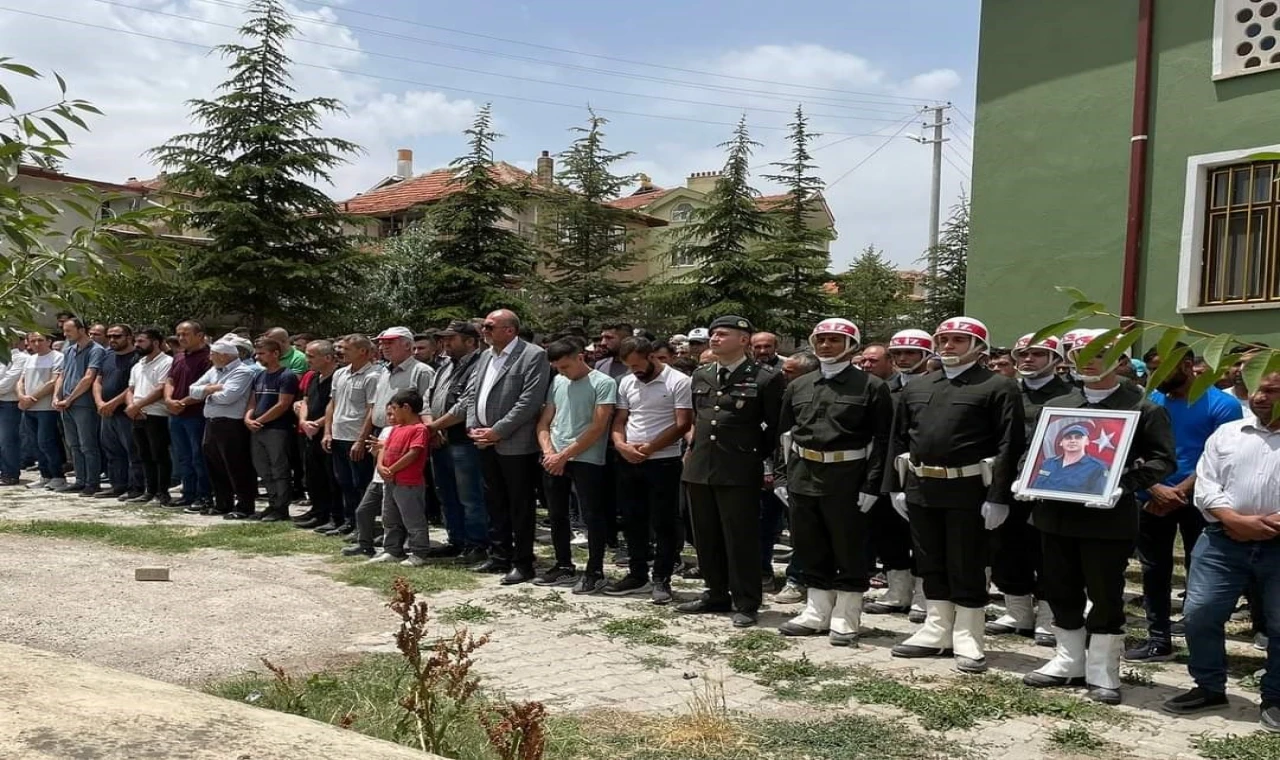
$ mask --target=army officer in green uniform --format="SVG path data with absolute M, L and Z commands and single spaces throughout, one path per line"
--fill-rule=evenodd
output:
M 678 605 L 677 611 L 688 613 L 731 612 L 734 627 L 755 626 L 762 595 L 760 580 L 759 497 L 764 475 L 764 462 L 775 450 L 784 379 L 781 373 L 753 361 L 748 351 L 753 326 L 744 318 L 726 315 L 711 322 L 710 349 L 716 360 L 697 369 L 692 376 L 694 416 L 693 440 L 687 457 L 682 480 L 686 485 L 698 562 L 708 590 L 699 599 Z

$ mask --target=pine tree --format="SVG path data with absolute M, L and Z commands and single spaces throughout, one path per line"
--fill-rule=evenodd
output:
M 688 278 L 673 283 L 670 298 L 673 307 L 690 316 L 693 324 L 705 324 L 719 316 L 730 314 L 747 318 L 759 330 L 773 326 L 780 301 L 776 288 L 778 266 L 761 252 L 761 245 L 771 237 L 776 225 L 774 219 L 758 207 L 758 193 L 748 185 L 750 156 L 760 144 L 750 139 L 744 116 L 735 129 L 733 138 L 719 146 L 729 149 L 723 172 L 706 198 L 708 205 L 693 212 L 690 223 L 673 231 L 671 254 L 674 259 L 692 261 L 696 268 Z
M 937 269 L 925 279 L 926 294 L 924 313 L 925 329 L 931 329 L 941 321 L 964 313 L 969 237 L 969 204 L 967 196 L 962 196 L 957 204 L 952 208 L 950 216 L 941 229 L 938 245 L 930 250 Z M 927 254 L 922 263 L 928 263 L 931 254 Z
M 513 216 L 527 204 L 529 188 L 504 184 L 495 174 L 492 144 L 502 136 L 493 130 L 491 109 L 487 104 L 477 113 L 472 127 L 463 133 L 468 137 L 469 151 L 451 162 L 453 192 L 431 206 L 425 220 L 435 233 L 423 253 L 437 262 L 430 270 L 417 272 L 420 282 L 419 290 L 432 306 L 425 313 L 431 322 L 476 317 L 500 307 L 518 309 L 521 298 L 511 286 L 523 283 L 533 272 L 537 254 L 531 244 L 513 230 L 500 225 L 512 226 Z
M 901 327 L 914 310 L 907 298 L 907 286 L 895 269 L 874 246 L 867 246 L 847 270 L 836 278 L 839 289 L 837 299 L 840 315 L 852 320 L 861 328 L 864 344 L 886 340 Z
M 833 303 L 822 287 L 829 281 L 830 258 L 826 245 L 835 238 L 830 227 L 813 225 L 815 217 L 822 213 L 820 192 L 824 182 L 813 172 L 816 167 L 808 145 L 821 134 L 810 132 L 802 108 L 798 106 L 788 139 L 791 145 L 790 158 L 772 164 L 779 172 L 764 178 L 783 186 L 787 191 L 785 198 L 767 211 L 776 219 L 776 231 L 763 252 L 780 271 L 777 287 L 783 306 L 774 327 L 780 332 L 799 339 L 807 336 L 815 323 L 830 314 Z
M 541 189 L 539 241 L 546 272 L 542 298 L 547 305 L 544 321 L 557 328 L 576 326 L 590 330 L 603 319 L 620 316 L 625 305 L 640 285 L 618 277 L 636 264 L 640 253 L 627 226 L 636 217 L 633 213 L 608 206 L 635 177 L 614 174 L 611 167 L 633 154 L 607 152 L 602 128 L 609 121 L 591 111 L 586 126 L 572 128 L 578 135 L 569 149 L 560 155 L 563 168 L 556 176 L 558 187 Z
M 172 189 L 197 196 L 188 223 L 212 238 L 190 264 L 195 283 L 216 308 L 239 315 L 256 330 L 275 320 L 302 325 L 340 307 L 350 289 L 357 286 L 364 256 L 343 233 L 343 216 L 331 199 L 313 185 L 330 181 L 330 173 L 360 149 L 350 141 L 317 135 L 324 117 L 342 111 L 341 102 L 331 98 L 296 99 L 284 45 L 294 31 L 280 0 L 253 0 L 250 20 L 239 29 L 244 42 L 216 48 L 229 62 L 230 77 L 220 85 L 217 98 L 190 100 L 191 113 L 204 130 L 176 136 L 150 153 L 169 172 L 165 180 Z

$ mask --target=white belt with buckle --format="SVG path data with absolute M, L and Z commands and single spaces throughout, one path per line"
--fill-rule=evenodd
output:
M 821 451 L 809 449 L 793 443 L 792 448 L 795 453 L 805 460 L 824 463 L 837 463 L 857 461 L 866 459 L 870 451 L 870 446 L 855 450 L 835 451 Z
M 959 467 L 950 467 L 908 464 L 910 470 L 916 477 L 935 479 L 954 479 L 981 476 L 983 472 L 981 463 Z

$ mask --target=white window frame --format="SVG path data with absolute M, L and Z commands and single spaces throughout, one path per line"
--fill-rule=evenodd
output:
M 1184 314 L 1268 310 L 1280 309 L 1280 302 L 1268 302 L 1210 305 L 1201 305 L 1202 263 L 1208 194 L 1208 178 L 1211 170 L 1218 167 L 1243 162 L 1248 156 L 1259 153 L 1280 152 L 1280 143 L 1263 146 L 1189 156 L 1187 160 L 1182 233 L 1179 255 L 1177 296 L 1177 313 Z
M 681 201 L 674 206 L 672 211 L 671 220 L 678 223 L 687 223 L 691 218 L 695 210 L 694 205 L 686 201 Z M 680 209 L 687 206 L 689 208 L 688 213 L 682 218 L 678 218 L 676 216 Z

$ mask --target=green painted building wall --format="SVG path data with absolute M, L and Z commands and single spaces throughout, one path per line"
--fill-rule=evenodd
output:
M 1052 288 L 1070 284 L 1119 311 L 1125 235 L 1138 0 L 983 0 L 977 94 L 970 256 L 967 289 L 967 313 L 986 320 L 997 342 L 1008 344 L 1019 335 L 1059 319 L 1069 302 Z M 1155 0 L 1153 100 L 1147 202 L 1138 316 L 1215 332 L 1228 332 L 1280 345 L 1280 309 L 1178 315 L 1176 308 L 1179 251 L 1182 234 L 1188 156 L 1280 143 L 1280 69 L 1214 82 L 1212 78 L 1214 7 L 1213 0 Z

